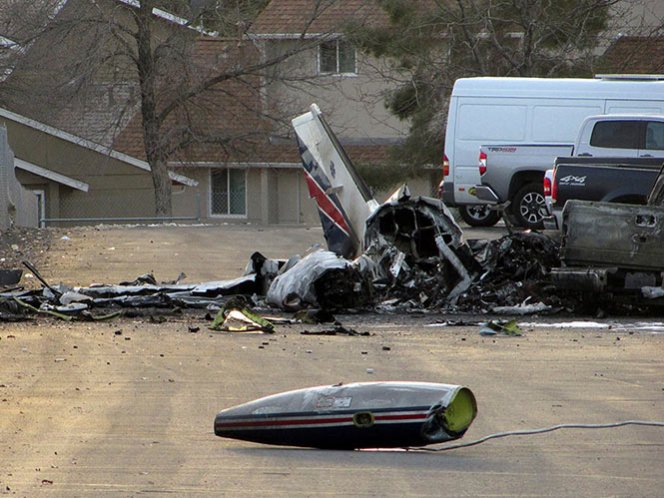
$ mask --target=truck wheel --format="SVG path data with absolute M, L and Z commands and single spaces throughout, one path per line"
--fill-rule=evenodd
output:
M 500 220 L 500 214 L 496 211 L 491 209 L 486 205 L 466 205 L 458 207 L 461 218 L 470 226 L 477 227 L 487 227 L 495 225 Z
M 511 215 L 517 225 L 526 228 L 535 229 L 539 229 L 543 228 L 543 217 L 547 215 L 542 183 L 532 182 L 525 185 L 518 190 L 513 200 L 511 207 Z

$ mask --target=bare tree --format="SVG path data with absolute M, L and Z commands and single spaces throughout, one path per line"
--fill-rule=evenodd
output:
M 172 212 L 168 162 L 197 146 L 216 147 L 221 157 L 228 157 L 236 145 L 258 140 L 279 117 L 261 101 L 261 88 L 269 82 L 269 69 L 318 44 L 321 38 L 302 38 L 300 43 L 288 50 L 266 56 L 260 53 L 245 34 L 254 17 L 267 0 L 212 0 L 188 3 L 172 0 L 36 0 L 43 8 L 35 17 L 39 19 L 29 30 L 26 23 L 14 32 L 23 32 L 21 46 L 29 48 L 16 70 L 0 87 L 0 100 L 10 87 L 23 90 L 23 106 L 32 107 L 35 114 L 50 112 L 53 108 L 70 109 L 78 102 L 83 109 L 103 97 L 107 99 L 114 115 L 109 115 L 107 126 L 114 129 L 114 144 L 136 132 L 142 137 L 141 151 L 151 167 L 157 216 L 170 216 Z M 20 101 L 15 90 L 11 102 Z M 320 15 L 321 9 L 313 9 L 313 15 Z M 43 105 L 49 101 L 54 108 Z
M 460 77 L 481 76 L 583 76 L 590 75 L 610 19 L 624 15 L 630 6 L 619 0 L 436 0 L 430 1 L 378 0 L 379 5 L 389 14 L 390 26 L 370 29 L 349 27 L 348 32 L 352 40 L 366 52 L 390 60 L 400 82 L 399 87 L 388 95 L 387 106 L 400 118 L 410 120 L 411 131 L 400 156 L 408 159 L 411 164 L 431 164 L 440 161 L 447 100 L 455 80 Z

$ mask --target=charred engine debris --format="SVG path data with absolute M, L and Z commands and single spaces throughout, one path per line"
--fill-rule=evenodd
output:
M 382 271 L 374 286 L 378 295 L 378 308 L 392 310 L 414 310 L 421 309 L 483 313 L 496 311 L 509 313 L 511 307 L 516 313 L 555 311 L 563 306 L 568 308 L 570 303 L 563 303 L 548 280 L 549 270 L 560 265 L 559 244 L 550 237 L 539 232 L 521 232 L 507 235 L 497 240 L 478 240 L 465 242 L 461 230 L 445 206 L 439 201 L 427 198 L 405 198 L 396 203 L 386 203 L 367 221 L 367 249 L 363 256 L 372 259 Z
M 473 257 L 470 247 L 464 242 L 462 232 L 445 206 L 437 200 L 420 197 L 412 199 L 405 194 L 398 199 L 384 204 L 367 220 L 365 236 L 365 250 L 360 259 L 370 269 L 377 300 L 385 307 L 403 306 L 412 308 L 425 307 L 440 307 L 443 301 L 455 303 L 459 296 L 468 289 L 481 268 Z
M 459 300 L 459 307 L 465 310 L 478 312 L 505 307 L 523 307 L 523 303 L 538 302 L 555 309 L 563 304 L 558 296 L 555 288 L 550 283 L 548 277 L 551 269 L 560 266 L 559 244 L 547 235 L 537 232 L 516 232 L 510 235 L 492 241 L 478 240 L 470 242 L 475 258 L 482 267 L 482 272 L 471 287 Z M 540 306 L 540 311 L 547 310 Z

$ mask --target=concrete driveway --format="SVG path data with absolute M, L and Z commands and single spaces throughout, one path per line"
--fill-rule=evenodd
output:
M 329 451 L 266 446 L 214 437 L 213 418 L 220 409 L 280 391 L 341 381 L 402 380 L 456 383 L 471 387 L 478 401 L 479 415 L 462 442 L 496 432 L 541 427 L 567 422 L 604 423 L 631 419 L 664 420 L 664 334 L 642 329 L 635 322 L 603 320 L 574 329 L 558 328 L 550 318 L 545 326 L 525 325 L 522 337 L 482 337 L 475 322 L 482 316 L 456 317 L 467 325 L 441 326 L 451 317 L 433 314 L 405 315 L 338 315 L 343 325 L 372 334 L 358 337 L 301 335 L 306 325 L 279 326 L 275 335 L 218 333 L 208 330 L 204 311 L 168 317 L 164 324 L 149 318 L 70 323 L 42 319 L 26 323 L 0 323 L 0 492 L 13 496 L 565 496 L 661 496 L 664 489 L 664 428 L 640 427 L 593 430 L 572 429 L 540 435 L 496 439 L 477 446 L 435 454 L 399 451 Z M 164 280 L 184 271 L 191 282 L 237 276 L 254 249 L 273 257 L 287 257 L 320 241 L 320 230 L 243 227 L 144 228 L 72 231 L 52 247 L 43 274 L 54 282 L 83 283 L 128 279 L 150 270 Z
M 302 255 L 318 247 L 326 247 L 321 227 L 284 226 L 221 225 L 160 225 L 156 226 L 132 226 L 83 227 L 68 229 L 60 229 L 40 270 L 43 275 L 55 283 L 60 282 L 70 285 L 87 285 L 93 282 L 117 283 L 123 280 L 132 280 L 139 275 L 153 271 L 157 280 L 173 280 L 183 271 L 187 276 L 185 281 L 193 283 L 238 277 L 243 273 L 252 253 L 257 251 L 269 258 L 288 258 L 297 254 Z M 464 227 L 465 238 L 499 238 L 507 233 L 503 224 L 493 227 L 481 229 Z

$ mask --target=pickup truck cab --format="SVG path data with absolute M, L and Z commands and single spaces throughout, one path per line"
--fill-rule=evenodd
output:
M 664 158 L 664 115 L 627 114 L 594 115 L 585 119 L 580 127 L 576 141 L 571 144 L 545 145 L 484 145 L 479 148 L 479 169 L 481 184 L 475 187 L 475 195 L 482 201 L 503 206 L 515 225 L 531 228 L 542 228 L 543 218 L 548 215 L 543 188 L 544 172 L 551 167 L 557 157 L 591 157 Z
M 579 137 L 575 146 L 575 155 L 581 157 L 587 156 L 616 157 L 664 157 L 664 115 L 615 115 L 596 120 L 592 126 L 585 126 L 581 128 Z
M 651 157 L 560 157 L 555 160 L 553 169 L 546 172 L 544 182 L 545 196 L 550 190 L 550 201 L 547 205 L 550 215 L 544 217 L 544 227 L 548 229 L 561 229 L 562 211 L 568 200 L 595 201 L 629 204 L 645 205 L 650 191 L 662 170 L 664 159 Z

